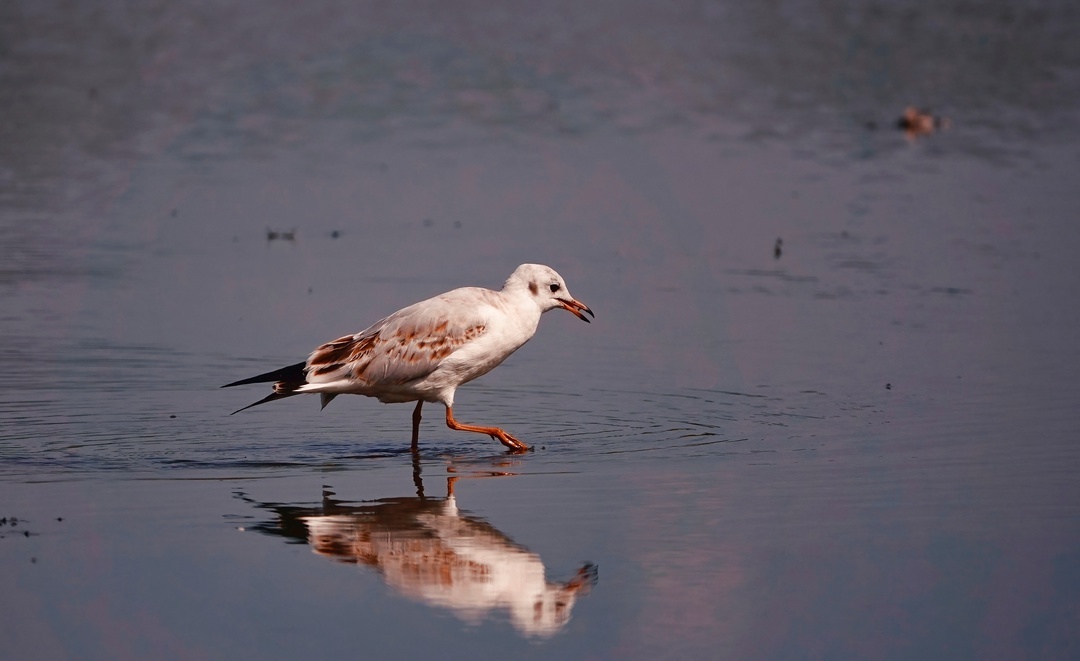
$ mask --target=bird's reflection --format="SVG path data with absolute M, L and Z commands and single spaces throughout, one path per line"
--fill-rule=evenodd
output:
M 446 497 L 426 497 L 418 459 L 414 456 L 414 481 L 418 495 L 352 503 L 336 499 L 333 492 L 325 489 L 319 507 L 257 502 L 239 493 L 239 497 L 259 508 L 274 512 L 277 517 L 248 528 L 310 544 L 315 553 L 340 562 L 365 565 L 375 569 L 390 586 L 411 599 L 450 610 L 467 623 L 477 624 L 490 614 L 505 609 L 515 629 L 529 637 L 548 637 L 560 631 L 568 622 L 576 600 L 597 582 L 596 566 L 586 562 L 569 581 L 549 582 L 540 557 L 507 537 L 487 521 L 459 510 L 454 488 L 459 477 L 448 477 Z

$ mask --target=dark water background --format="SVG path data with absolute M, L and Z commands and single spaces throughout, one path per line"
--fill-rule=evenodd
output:
M 545 3 L 5 2 L 0 11 L 0 648 L 14 658 L 467 658 L 1075 658 L 1080 652 L 1080 304 L 1080 134 L 1080 8 L 1073 2 L 796 2 Z M 401 306 L 460 285 L 498 286 L 521 261 L 552 264 L 598 316 L 590 327 L 559 311 L 544 317 L 538 336 L 496 371 L 458 391 L 459 419 L 503 426 L 539 449 L 513 458 L 487 438 L 448 431 L 429 405 L 418 459 L 407 453 L 410 407 L 345 397 L 326 409 L 300 398 L 228 417 L 264 391 L 216 386 L 300 359 L 317 344 L 361 328 Z M 948 130 L 909 140 L 893 124 L 908 104 L 927 105 L 952 121 Z M 555 600 L 534 608 L 526 583 Z

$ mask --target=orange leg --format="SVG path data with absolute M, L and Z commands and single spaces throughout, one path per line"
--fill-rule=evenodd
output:
M 412 437 L 411 448 L 414 453 L 418 451 L 419 427 L 421 420 L 421 411 L 423 400 L 418 400 L 412 416 Z
M 446 420 L 448 427 L 454 430 L 465 431 L 486 434 L 497 440 L 514 452 L 523 452 L 529 449 L 527 445 L 498 427 L 488 427 L 463 424 L 456 421 L 453 416 L 452 407 L 446 407 Z

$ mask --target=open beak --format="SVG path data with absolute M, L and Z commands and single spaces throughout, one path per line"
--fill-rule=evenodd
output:
M 589 307 L 583 303 L 575 299 L 567 301 L 559 299 L 560 307 L 564 308 L 585 322 L 589 323 L 591 321 L 582 313 L 586 313 L 595 318 L 595 315 Z

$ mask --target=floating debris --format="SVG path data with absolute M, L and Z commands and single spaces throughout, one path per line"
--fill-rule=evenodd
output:
M 951 126 L 951 121 L 947 118 L 934 115 L 929 109 L 920 109 L 909 105 L 897 121 L 897 128 L 903 131 L 908 139 L 913 139 L 930 134 L 936 131 L 946 129 Z
M 289 242 L 295 241 L 296 236 L 296 232 L 295 228 L 288 231 L 279 231 L 268 228 L 266 229 L 267 242 L 278 240 L 291 241 Z

